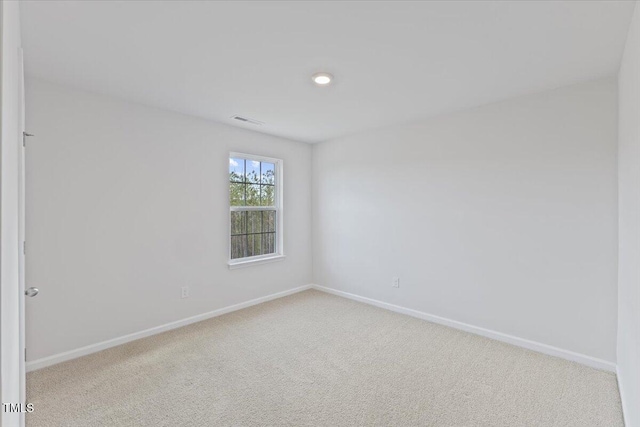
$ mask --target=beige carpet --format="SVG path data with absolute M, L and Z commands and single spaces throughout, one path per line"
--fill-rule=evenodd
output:
M 28 400 L 34 404 L 35 412 L 27 415 L 27 427 L 46 426 L 353 426 L 362 425 L 393 426 L 622 426 L 621 406 L 614 375 L 449 328 L 312 290 L 260 305 L 30 373 L 27 378 Z

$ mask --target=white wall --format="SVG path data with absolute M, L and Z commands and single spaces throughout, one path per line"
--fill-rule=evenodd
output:
M 28 360 L 34 360 L 310 283 L 311 276 L 310 217 L 310 146 L 143 106 L 27 78 L 27 127 L 34 135 L 27 149 L 27 284 L 40 287 L 40 296 L 29 300 L 27 310 L 27 336 Z M 233 270 L 228 270 L 228 154 L 230 150 L 284 159 L 285 261 Z M 191 298 L 181 299 L 180 287 L 190 285 Z
M 22 346 L 19 332 L 20 304 L 21 298 L 19 290 L 19 227 L 21 223 L 19 216 L 19 151 L 22 139 L 22 106 L 22 73 L 19 7 L 18 2 L 4 2 L 0 5 L 2 25 L 0 27 L 2 57 L 0 86 L 1 98 L 0 108 L 1 112 L 0 179 L 0 348 L 0 402 L 24 403 L 24 395 L 21 389 L 21 368 Z M 6 426 L 18 426 L 22 418 L 21 414 L 2 411 L 0 417 L 0 424 Z
M 618 157 L 619 179 L 619 247 L 618 336 L 617 352 L 618 368 L 618 379 L 622 396 L 627 427 L 640 427 L 640 8 L 637 4 L 631 26 L 619 75 L 619 153 Z
M 616 141 L 617 130 L 616 81 L 607 79 L 522 97 L 417 123 L 379 129 L 313 146 L 312 204 L 314 283 L 568 350 L 614 363 L 616 355 L 617 194 Z M 391 287 L 392 276 L 400 277 L 400 288 Z

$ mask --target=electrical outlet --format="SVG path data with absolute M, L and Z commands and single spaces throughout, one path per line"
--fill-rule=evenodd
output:
M 392 277 L 392 287 L 397 288 L 399 288 L 399 279 L 398 277 L 394 277 L 393 279 Z
M 183 286 L 181 289 L 181 298 L 188 298 L 190 296 L 189 293 L 189 287 L 187 286 Z

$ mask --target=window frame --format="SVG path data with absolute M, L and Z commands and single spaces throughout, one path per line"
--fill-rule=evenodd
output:
M 228 217 L 227 224 L 228 246 L 228 267 L 232 269 L 248 266 L 283 260 L 285 258 L 284 249 L 284 239 L 283 226 L 284 222 L 283 205 L 283 160 L 269 157 L 237 152 L 229 152 L 227 163 L 227 183 L 228 189 L 227 193 Z M 254 161 L 270 163 L 274 164 L 275 176 L 275 202 L 273 207 L 269 206 L 231 206 L 231 189 L 228 170 L 230 158 L 240 158 L 250 161 Z M 271 210 L 276 212 L 275 235 L 275 240 L 276 250 L 274 253 L 241 258 L 231 259 L 232 243 L 231 245 L 232 236 L 231 213 L 241 211 L 265 211 Z

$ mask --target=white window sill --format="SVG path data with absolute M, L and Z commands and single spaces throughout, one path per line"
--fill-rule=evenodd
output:
M 263 264 L 275 262 L 279 261 L 283 261 L 286 257 L 285 255 L 275 255 L 271 256 L 252 259 L 244 259 L 236 261 L 229 261 L 228 263 L 229 269 L 236 269 L 250 266 Z

